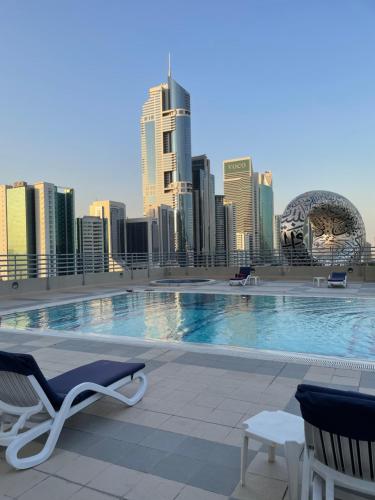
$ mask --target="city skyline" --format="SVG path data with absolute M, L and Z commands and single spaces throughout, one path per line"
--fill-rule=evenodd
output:
M 275 214 L 281 213 L 291 199 L 304 191 L 324 189 L 339 193 L 349 198 L 364 216 L 369 242 L 374 243 L 375 223 L 371 208 L 375 158 L 372 140 L 374 127 L 375 105 L 373 94 L 375 71 L 370 64 L 375 38 L 372 28 L 375 10 L 370 2 L 316 2 L 309 6 L 292 1 L 266 8 L 254 2 L 240 4 L 241 16 L 231 14 L 229 7 L 219 7 L 208 26 L 210 36 L 184 45 L 172 21 L 169 32 L 156 37 L 151 55 L 140 35 L 137 44 L 130 16 L 141 15 L 142 6 L 125 7 L 118 2 L 105 9 L 101 2 L 93 2 L 91 9 L 80 12 L 59 5 L 54 13 L 48 3 L 40 1 L 32 8 L 24 1 L 18 5 L 4 2 L 0 22 L 4 71 L 0 86 L 3 112 L 0 121 L 2 148 L 0 159 L 1 182 L 11 184 L 18 178 L 35 183 L 41 179 L 59 185 L 73 185 L 77 194 L 77 215 L 85 215 L 91 200 L 107 198 L 123 201 L 127 205 L 129 218 L 142 215 L 139 126 L 139 110 L 150 86 L 165 79 L 168 50 L 172 52 L 173 73 L 193 97 L 192 155 L 207 154 L 211 161 L 211 169 L 216 178 L 216 193 L 222 193 L 221 163 L 226 158 L 250 155 L 259 170 L 272 170 L 275 183 Z M 194 16 L 195 2 L 187 13 L 187 26 L 194 18 L 197 28 L 205 26 L 212 15 L 212 3 L 200 7 L 200 16 Z M 154 19 L 150 16 L 140 30 L 146 41 L 155 35 Z M 319 25 L 319 37 L 315 36 L 315 25 Z M 93 37 L 99 27 L 102 37 Z M 234 84 L 235 91 L 227 92 Z

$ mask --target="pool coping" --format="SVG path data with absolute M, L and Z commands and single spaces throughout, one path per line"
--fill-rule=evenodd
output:
M 289 351 L 284 351 L 261 349 L 246 347 L 209 344 L 211 345 L 189 342 L 175 342 L 157 339 L 143 339 L 125 336 L 105 335 L 95 333 L 74 331 L 30 328 L 16 329 L 0 325 L 0 333 L 25 334 L 37 336 L 55 337 L 61 339 L 85 339 L 90 341 L 111 342 L 167 349 L 233 356 L 289 363 L 309 364 L 318 366 L 375 371 L 375 361 L 364 359 L 349 358 Z M 2 312 L 0 317 L 18 312 L 26 312 L 39 309 L 80 302 L 112 297 L 118 295 L 125 295 L 133 293 L 152 293 L 156 292 L 173 293 L 198 293 L 193 291 L 146 289 L 142 288 L 135 290 L 116 291 L 105 294 L 90 295 L 85 298 L 68 299 L 20 308 L 14 308 Z M 267 293 L 258 295 L 297 296 L 303 298 L 312 296 L 294 295 L 282 293 Z M 344 299 L 360 297 L 337 297 L 331 297 Z M 250 293 L 238 293 L 237 295 L 253 295 Z M 202 293 L 214 293 L 207 290 Z M 226 294 L 218 291 L 214 294 Z M 229 292 L 225 295 L 234 295 Z M 322 298 L 318 295 L 313 297 Z

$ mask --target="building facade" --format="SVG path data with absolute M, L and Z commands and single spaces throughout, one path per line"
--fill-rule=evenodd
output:
M 274 205 L 272 178 L 272 172 L 267 171 L 263 173 L 254 173 L 254 194 L 253 198 L 254 216 L 253 246 L 254 250 L 254 255 L 268 259 L 272 256 L 273 248 Z
M 23 255 L 28 254 L 29 270 L 32 262 L 33 274 L 39 277 L 50 275 L 66 274 L 67 266 L 71 267 L 74 262 L 75 243 L 74 224 L 74 190 L 69 188 L 60 188 L 51 183 L 41 182 L 31 185 L 23 181 L 15 183 L 11 186 L 4 185 L 0 186 L 0 254 L 7 255 Z M 4 267 L 5 258 L 3 258 L 0 267 Z M 2 274 L 4 279 L 6 274 L 5 270 Z M 21 257 L 14 259 L 20 261 Z
M 216 246 L 215 227 L 215 181 L 214 176 L 210 171 L 210 161 L 206 155 L 192 157 L 193 201 L 193 219 L 194 241 L 194 249 L 196 253 L 214 254 Z
M 106 225 L 107 225 L 107 220 L 99 217 L 89 216 L 85 216 L 76 219 L 76 231 L 77 253 L 77 258 L 80 266 L 84 267 L 85 272 L 103 272 L 108 270 L 108 249 Z
M 2 262 L 2 279 L 8 279 L 8 274 L 17 279 L 35 277 L 37 274 L 37 264 L 34 256 L 36 252 L 35 219 L 35 205 L 34 188 L 23 181 L 19 181 L 10 186 L 2 186 L 0 191 L 1 197 L 1 208 L 2 216 L 6 216 L 2 220 L 1 239 L 1 249 L 8 258 Z
M 216 264 L 224 264 L 229 263 L 234 251 L 236 250 L 236 221 L 235 204 L 226 201 L 224 195 L 215 195 L 215 224 L 216 228 L 215 235 L 215 248 L 216 246 L 215 255 Z
M 109 258 L 109 264 L 110 270 L 118 271 L 123 269 L 126 249 L 126 208 L 124 203 L 108 200 L 94 201 L 89 208 L 89 212 L 90 216 L 94 216 L 106 220 L 106 229 L 107 233 L 106 237 L 107 241 Z
M 281 215 L 277 214 L 278 215 L 274 215 L 274 224 L 273 243 L 273 247 L 275 252 L 279 257 L 281 254 Z
M 149 97 L 143 107 L 141 122 L 141 145 L 144 215 L 148 216 L 151 210 L 161 205 L 168 205 L 174 209 L 175 251 L 188 251 L 194 249 L 193 230 L 192 173 L 191 158 L 190 100 L 190 94 L 172 78 L 169 71 L 168 82 L 149 89 Z
M 252 159 L 249 157 L 242 157 L 223 161 L 224 193 L 225 199 L 235 205 L 236 231 L 236 250 L 253 251 L 254 227 L 255 222 L 254 205 L 254 185 Z

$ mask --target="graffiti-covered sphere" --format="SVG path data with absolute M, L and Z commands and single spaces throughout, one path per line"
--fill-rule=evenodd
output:
M 346 262 L 359 255 L 365 244 L 366 240 L 365 227 L 361 215 L 354 205 L 345 197 L 333 192 L 317 190 L 304 193 L 293 199 L 287 206 L 281 218 L 281 246 L 284 254 L 290 262 L 319 261 L 327 261 L 330 253 L 338 260 Z

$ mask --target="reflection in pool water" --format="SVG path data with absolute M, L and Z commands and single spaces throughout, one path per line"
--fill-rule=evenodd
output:
M 375 301 L 371 299 L 318 298 L 271 296 L 247 296 L 193 293 L 150 293 L 124 294 L 12 314 L 1 317 L 1 327 L 22 328 L 31 328 L 73 331 L 81 333 L 132 337 L 173 341 L 228 345 L 235 346 L 362 358 L 375 358 Z

